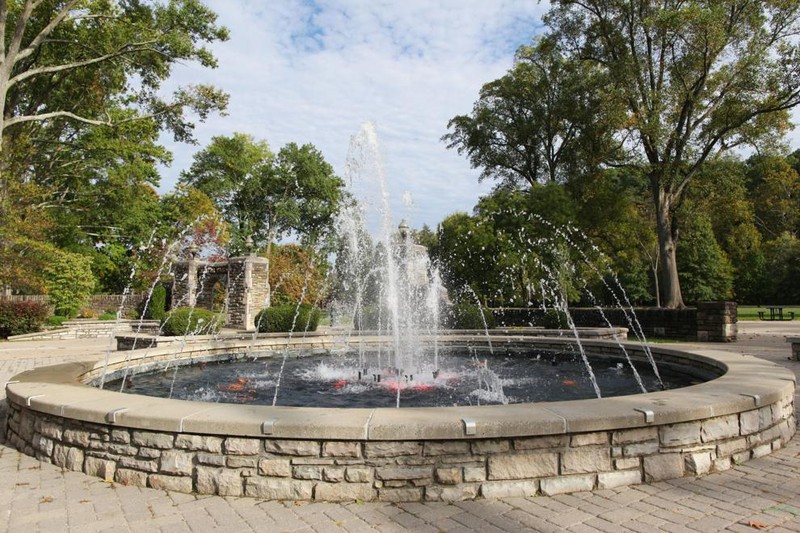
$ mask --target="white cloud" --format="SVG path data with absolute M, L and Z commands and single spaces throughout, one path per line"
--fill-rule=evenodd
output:
M 196 129 L 199 147 L 169 144 L 176 157 L 171 169 L 165 169 L 162 190 L 171 189 L 180 171 L 189 167 L 192 153 L 207 143 L 212 136 L 243 132 L 268 141 L 276 149 L 288 142 L 314 143 L 342 176 L 350 138 L 365 120 L 375 121 L 385 154 L 385 165 L 395 218 L 406 217 L 413 228 L 436 224 L 453 211 L 468 211 L 491 184 L 478 184 L 477 175 L 463 158 L 448 150 L 440 140 L 451 117 L 469 112 L 482 84 L 498 77 L 511 65 L 514 50 L 537 34 L 540 15 L 548 6 L 525 0 L 377 0 L 277 0 L 269 3 L 256 0 L 208 0 L 209 5 L 231 31 L 231 40 L 213 47 L 221 65 L 215 70 L 203 70 L 190 66 L 178 68 L 172 81 L 176 84 L 203 82 L 216 85 L 231 94 L 228 117 L 214 117 Z M 402 207 L 403 192 L 410 191 L 414 206 Z

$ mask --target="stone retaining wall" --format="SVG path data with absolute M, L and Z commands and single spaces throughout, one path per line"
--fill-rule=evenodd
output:
M 800 337 L 787 337 L 786 339 L 791 345 L 792 359 L 796 361 L 800 361 Z
M 82 307 L 90 309 L 99 314 L 106 311 L 111 311 L 115 312 L 121 309 L 123 315 L 127 316 L 131 312 L 139 309 L 142 305 L 147 296 L 147 293 L 132 292 L 131 294 L 119 295 L 95 294 L 90 296 L 88 302 Z M 49 305 L 49 297 L 46 295 L 0 295 L 0 300 L 21 301 L 33 301 Z
M 792 398 L 788 396 L 775 403 L 739 413 L 676 424 L 646 426 L 616 430 L 525 437 L 449 440 L 362 441 L 354 440 L 298 440 L 199 435 L 179 432 L 157 432 L 78 421 L 40 413 L 12 403 L 8 417 L 8 442 L 25 453 L 62 467 L 124 484 L 224 496 L 247 496 L 278 500 L 363 501 L 451 501 L 518 496 L 549 495 L 595 489 L 602 489 L 722 471 L 752 458 L 760 457 L 784 446 L 796 431 Z
M 135 330 L 144 333 L 157 333 L 159 329 L 159 322 L 151 320 L 110 320 L 106 321 L 86 319 L 65 320 L 62 327 L 54 329 L 9 337 L 8 341 L 38 340 L 59 339 L 59 340 L 107 337 L 126 332 L 132 335 Z

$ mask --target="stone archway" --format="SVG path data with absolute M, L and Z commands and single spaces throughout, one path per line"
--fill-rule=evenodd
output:
M 269 271 L 268 259 L 253 255 L 231 258 L 226 261 L 214 262 L 202 261 L 193 256 L 189 260 L 177 262 L 174 268 L 175 273 L 172 290 L 171 307 L 192 306 L 213 309 L 215 304 L 215 288 L 225 287 L 225 298 L 226 326 L 251 331 L 255 329 L 254 319 L 259 310 L 266 306 L 270 292 L 268 277 Z

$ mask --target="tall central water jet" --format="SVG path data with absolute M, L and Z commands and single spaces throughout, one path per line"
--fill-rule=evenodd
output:
M 347 178 L 351 191 L 377 188 L 378 198 L 359 198 L 359 202 L 345 208 L 339 216 L 338 229 L 341 245 L 337 260 L 339 270 L 345 279 L 342 283 L 347 302 L 342 314 L 352 317 L 354 329 L 375 330 L 390 337 L 385 353 L 378 351 L 374 361 L 361 361 L 365 374 L 396 381 L 399 401 L 401 389 L 424 375 L 434 376 L 438 362 L 435 349 L 433 361 L 423 355 L 425 350 L 420 340 L 421 334 L 436 332 L 444 295 L 438 272 L 432 267 L 425 248 L 413 242 L 411 231 L 405 221 L 396 226 L 392 214 L 384 166 L 374 125 L 367 122 L 352 139 L 346 165 Z M 377 215 L 379 229 L 374 242 L 367 229 L 368 222 L 374 222 Z M 382 377 L 388 367 L 391 375 Z

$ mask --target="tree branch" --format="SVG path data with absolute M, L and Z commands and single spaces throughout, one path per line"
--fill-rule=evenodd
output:
M 68 118 L 92 125 L 101 125 L 112 126 L 113 124 L 110 120 L 106 121 L 86 118 L 67 111 L 56 111 L 52 112 L 34 115 L 26 115 L 14 117 L 4 120 L 4 127 L 8 127 L 20 123 L 38 121 L 42 121 L 54 118 L 59 118 L 61 117 Z
M 78 68 L 110 60 L 111 59 L 138 52 L 150 51 L 160 53 L 160 51 L 148 46 L 156 41 L 146 41 L 146 42 L 130 44 L 125 46 L 114 52 L 90 59 L 60 65 L 56 65 L 31 69 L 21 73 L 8 80 L 7 86 L 10 87 L 27 79 L 38 75 L 55 73 Z
M 29 56 L 39 47 L 42 42 L 64 19 L 72 8 L 74 7 L 78 0 L 69 0 L 59 11 L 53 18 L 39 33 L 30 43 L 26 48 L 13 55 L 11 63 L 15 64 L 19 61 Z M 21 46 L 21 40 L 18 46 Z
M 0 63 L 5 61 L 6 44 L 5 43 L 6 32 L 6 28 L 8 13 L 8 9 L 6 0 L 0 0 Z

